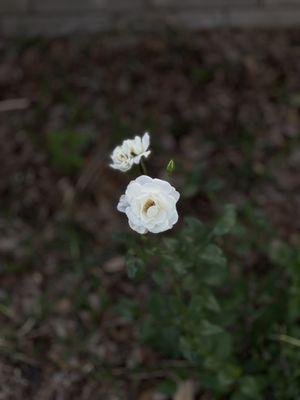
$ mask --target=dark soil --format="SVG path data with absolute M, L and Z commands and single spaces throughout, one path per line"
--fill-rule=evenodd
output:
M 239 32 L 214 31 L 189 34 L 179 33 L 143 36 L 115 35 L 48 40 L 0 40 L 0 255 L 0 400 L 51 399 L 156 399 L 151 388 L 168 374 L 169 359 L 138 342 L 138 325 L 117 311 L 125 300 L 141 300 L 146 287 L 133 285 L 127 278 L 122 253 L 111 236 L 129 229 L 123 216 L 116 211 L 116 204 L 129 178 L 109 168 L 109 155 L 114 146 L 122 140 L 148 130 L 151 134 L 153 154 L 149 163 L 150 175 L 160 176 L 170 158 L 175 158 L 177 166 L 174 183 L 181 193 L 180 215 L 194 214 L 209 221 L 226 202 L 233 202 L 241 209 L 250 206 L 260 208 L 281 236 L 293 243 L 299 240 L 300 216 L 300 31 Z

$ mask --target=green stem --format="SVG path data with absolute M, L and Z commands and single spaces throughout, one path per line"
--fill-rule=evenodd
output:
M 141 159 L 140 162 L 139 166 L 140 166 L 141 173 L 145 175 L 147 175 L 147 169 L 143 159 Z

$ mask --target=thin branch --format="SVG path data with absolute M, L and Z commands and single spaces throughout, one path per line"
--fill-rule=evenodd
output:
M 28 99 L 24 98 L 19 98 L 15 99 L 9 99 L 1 101 L 0 102 L 0 112 L 17 111 L 23 110 L 28 108 L 30 104 L 30 102 Z

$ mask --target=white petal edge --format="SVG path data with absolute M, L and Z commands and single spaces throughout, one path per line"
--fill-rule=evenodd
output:
M 127 206 L 128 208 L 128 203 L 125 195 L 122 195 L 119 200 L 117 207 L 117 209 L 118 211 L 123 212 L 125 213 Z
M 144 149 L 144 151 L 147 150 L 150 144 L 150 137 L 148 132 L 145 132 L 142 138 L 142 142 Z

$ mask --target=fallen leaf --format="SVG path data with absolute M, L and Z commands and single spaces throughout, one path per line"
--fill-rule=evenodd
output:
M 116 256 L 107 261 L 103 264 L 103 269 L 105 272 L 114 273 L 119 272 L 123 270 L 125 266 L 124 258 L 120 256 Z
M 190 380 L 188 380 L 180 383 L 178 386 L 175 394 L 173 400 L 194 400 L 195 396 L 195 385 L 194 381 Z

